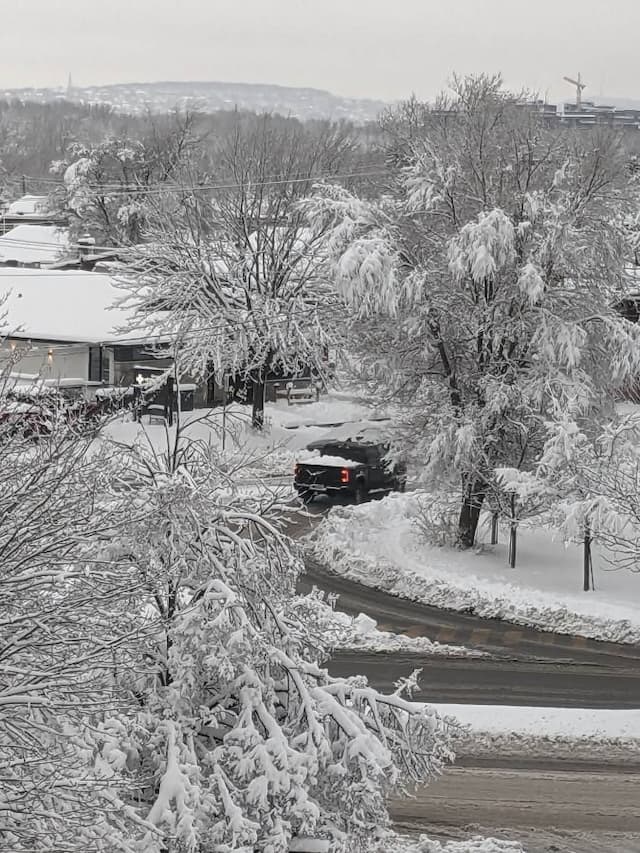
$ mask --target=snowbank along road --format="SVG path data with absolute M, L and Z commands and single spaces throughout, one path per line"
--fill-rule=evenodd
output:
M 539 631 L 497 620 L 489 620 L 453 611 L 445 611 L 395 596 L 341 577 L 310 559 L 306 559 L 306 574 L 300 580 L 300 590 L 305 591 L 314 586 L 338 595 L 337 608 L 354 616 L 363 611 L 376 620 L 381 629 L 484 650 L 492 654 L 493 659 L 439 659 L 424 655 L 396 654 L 384 655 L 355 650 L 335 652 L 329 668 L 336 675 L 364 674 L 378 688 L 391 689 L 399 676 L 408 674 L 418 667 L 422 669 L 420 698 L 427 701 L 497 703 L 521 705 L 598 708 L 632 708 L 640 706 L 640 648 Z M 308 513 L 300 513 L 291 523 L 289 534 L 300 537 L 320 521 L 327 508 L 320 505 Z

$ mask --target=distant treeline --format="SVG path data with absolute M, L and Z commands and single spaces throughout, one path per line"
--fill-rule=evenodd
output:
M 0 100 L 0 188 L 4 183 L 4 194 L 11 196 L 22 191 L 24 185 L 28 192 L 48 192 L 51 164 L 69 158 L 69 151 L 80 146 L 90 148 L 109 138 L 126 139 L 143 143 L 170 133 L 172 128 L 188 119 L 191 136 L 199 141 L 202 165 L 205 169 L 215 148 L 215 139 L 227 135 L 243 115 L 249 120 L 256 115 L 248 111 L 220 111 L 212 113 L 178 112 L 160 114 L 126 115 L 105 104 L 79 104 L 62 99 L 53 103 L 42 104 L 16 100 Z M 341 121 L 341 128 L 352 134 L 362 154 L 374 147 L 379 132 L 376 126 L 356 127 Z M 300 128 L 302 123 L 298 119 L 275 115 L 269 119 L 272 124 Z M 317 127 L 320 134 L 330 122 L 320 120 L 304 122 L 307 132 Z

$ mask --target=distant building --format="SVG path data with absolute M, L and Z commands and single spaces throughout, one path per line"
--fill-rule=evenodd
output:
M 6 216 L 27 216 L 40 215 L 46 213 L 49 207 L 49 201 L 47 196 L 27 194 L 9 204 L 6 211 Z
M 7 205 L 4 210 L 0 211 L 0 234 L 4 234 L 19 225 L 27 224 L 64 227 L 69 226 L 66 218 L 50 210 L 49 198 L 45 196 L 27 194 Z
M 611 105 L 597 104 L 590 101 L 583 101 L 579 107 L 574 103 L 564 103 L 562 112 L 558 112 L 558 117 L 561 124 L 566 126 L 579 127 L 607 126 L 619 129 L 637 131 L 640 127 L 640 110 L 634 109 L 619 109 Z
M 0 267 L 0 297 L 4 297 L 0 322 L 0 368 L 11 360 L 13 371 L 54 384 L 81 386 L 87 397 L 92 399 L 100 389 L 129 388 L 139 382 L 140 377 L 148 379 L 163 373 L 173 362 L 168 346 L 170 331 L 163 337 L 152 328 L 123 331 L 129 328 L 134 315 L 134 308 L 120 304 L 125 294 L 108 274 L 93 272 Z M 192 383 L 189 394 L 200 405 L 204 405 L 210 392 L 206 385 L 196 386 Z
M 68 229 L 50 225 L 19 224 L 0 236 L 0 266 L 35 267 L 47 266 L 56 262 L 69 251 L 69 236 Z

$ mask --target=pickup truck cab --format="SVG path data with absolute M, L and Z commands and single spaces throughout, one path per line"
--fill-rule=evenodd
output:
M 390 450 L 387 444 L 352 441 L 327 440 L 311 443 L 307 448 L 308 454 L 296 464 L 294 472 L 294 487 L 305 504 L 321 494 L 333 499 L 346 498 L 360 503 L 372 497 L 395 491 L 404 491 L 406 483 L 406 466 L 402 463 L 394 463 L 386 457 Z

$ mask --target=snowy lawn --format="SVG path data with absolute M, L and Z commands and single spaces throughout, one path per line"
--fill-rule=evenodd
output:
M 285 400 L 267 404 L 265 408 L 265 429 L 260 433 L 251 428 L 251 407 L 233 403 L 225 411 L 220 407 L 183 413 L 183 423 L 190 425 L 186 434 L 192 438 L 210 443 L 222 452 L 223 423 L 225 432 L 225 455 L 231 463 L 245 457 L 252 468 L 267 475 L 278 476 L 292 476 L 294 463 L 310 442 L 325 438 L 345 439 L 356 435 L 364 429 L 379 429 L 381 424 L 376 418 L 385 418 L 385 412 L 374 413 L 360 402 L 343 393 L 332 392 L 325 395 L 317 402 L 289 406 Z M 175 436 L 175 427 L 166 429 L 162 424 L 150 424 L 146 415 L 141 423 L 134 422 L 128 413 L 110 420 L 104 431 L 104 437 L 128 445 L 149 440 L 159 450 L 166 444 L 166 435 Z
M 382 588 L 396 595 L 447 609 L 469 611 L 483 617 L 498 618 L 548 631 L 585 636 L 601 640 L 635 644 L 640 642 L 640 574 L 610 568 L 600 555 L 594 554 L 595 591 L 582 593 L 582 555 L 579 546 L 565 546 L 548 530 L 522 527 L 519 532 L 517 569 L 508 569 L 505 543 L 464 551 L 426 544 L 416 522 L 419 517 L 422 493 L 391 494 L 384 499 L 357 506 L 335 508 L 309 537 L 309 546 L 320 561 L 364 584 Z M 484 522 L 478 538 L 489 539 L 488 527 Z
M 469 732 L 478 735 L 514 735 L 525 738 L 538 738 L 542 736 L 549 739 L 628 739 L 637 740 L 640 748 L 640 709 L 626 710 L 555 708 L 490 705 L 432 704 L 441 715 L 455 717 L 459 724 L 468 728 Z
M 632 766 L 635 773 L 640 763 L 640 710 L 618 710 L 524 707 L 481 705 L 437 704 L 433 706 L 441 715 L 454 717 L 462 727 L 454 732 L 454 748 L 457 759 L 472 758 L 537 759 L 548 762 L 601 762 Z

